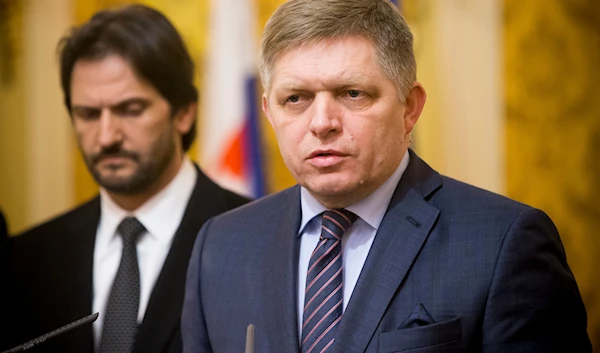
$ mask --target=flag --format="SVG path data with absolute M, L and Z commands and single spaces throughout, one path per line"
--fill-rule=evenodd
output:
M 211 0 L 210 29 L 205 71 L 205 80 L 201 94 L 203 113 L 200 145 L 201 163 L 205 172 L 219 184 L 233 191 L 252 197 L 259 197 L 265 194 L 264 178 L 262 165 L 258 118 L 259 120 L 256 69 L 257 51 L 254 20 L 255 16 L 253 0 Z

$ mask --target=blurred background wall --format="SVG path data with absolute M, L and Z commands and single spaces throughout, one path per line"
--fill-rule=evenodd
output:
M 570 264 L 577 279 L 588 311 L 590 335 L 596 347 L 600 346 L 600 293 L 596 272 L 600 264 L 600 203 L 600 168 L 595 157 L 600 151 L 600 100 L 595 97 L 600 91 L 600 7 L 595 0 L 402 0 L 400 5 L 414 32 L 419 78 L 428 92 L 428 101 L 413 138 L 413 148 L 437 170 L 453 177 L 538 207 L 548 213 L 560 230 Z M 62 99 L 58 78 L 56 43 L 69 28 L 86 20 L 97 10 L 135 1 L 117 0 L 0 0 L 0 207 L 8 218 L 11 233 L 16 233 L 57 214 L 94 195 L 98 191 L 79 156 Z M 189 155 L 218 180 L 240 191 L 261 196 L 294 184 L 281 160 L 270 126 L 255 108 L 261 93 L 254 68 L 258 38 L 267 18 L 283 0 L 145 0 L 140 2 L 156 7 L 171 19 L 183 36 L 198 67 L 196 81 L 200 90 L 199 137 Z

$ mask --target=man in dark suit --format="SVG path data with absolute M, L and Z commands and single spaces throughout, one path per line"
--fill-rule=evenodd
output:
M 2 289 L 8 293 L 1 337 L 3 348 L 18 344 L 94 312 L 100 312 L 99 319 L 94 323 L 50 340 L 39 347 L 42 352 L 181 352 L 180 318 L 184 293 L 185 272 L 196 235 L 204 222 L 211 217 L 246 203 L 246 199 L 223 189 L 210 180 L 184 155 L 194 140 L 196 109 L 198 95 L 193 83 L 193 63 L 180 36 L 170 22 L 159 12 L 139 4 L 115 10 L 98 12 L 90 21 L 75 29 L 60 42 L 61 83 L 81 153 L 90 171 L 100 186 L 100 195 L 71 211 L 17 236 L 10 245 L 8 286 Z
M 561 241 L 551 220 L 541 211 L 438 174 L 409 149 L 411 132 L 425 103 L 425 91 L 417 80 L 411 33 L 396 7 L 387 0 L 291 0 L 277 9 L 268 22 L 261 42 L 260 71 L 264 87 L 263 108 L 275 131 L 284 161 L 299 185 L 210 220 L 202 227 L 190 260 L 182 320 L 184 352 L 243 352 L 247 324 L 255 325 L 255 350 L 266 352 L 592 352 L 586 329 L 586 314 L 578 289 L 565 257 Z

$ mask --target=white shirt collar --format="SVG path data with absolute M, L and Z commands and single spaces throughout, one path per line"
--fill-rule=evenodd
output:
M 394 191 L 397 186 L 409 163 L 409 153 L 407 151 L 396 170 L 392 174 L 383 184 L 367 197 L 356 203 L 346 207 L 346 209 L 353 212 L 374 229 L 377 230 L 384 216 L 393 195 Z M 314 198 L 306 188 L 301 187 L 301 197 L 302 219 L 298 235 L 301 234 L 308 223 L 316 216 L 327 210 L 321 203 Z
M 102 228 L 108 231 L 102 232 L 107 238 L 96 240 L 102 244 L 110 242 L 115 236 L 117 227 L 124 218 L 128 216 L 136 217 L 144 226 L 151 237 L 160 243 L 169 244 L 178 228 L 196 183 L 197 177 L 197 171 L 187 155 L 183 160 L 179 171 L 169 184 L 137 209 L 131 212 L 124 210 L 112 200 L 105 189 L 100 188 L 101 224 Z

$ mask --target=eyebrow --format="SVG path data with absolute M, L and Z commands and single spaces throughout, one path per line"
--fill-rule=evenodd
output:
M 368 75 L 360 74 L 356 74 L 344 79 L 336 85 L 335 89 L 339 89 L 346 88 L 353 86 L 362 85 L 371 85 L 372 83 Z M 292 79 L 284 81 L 280 84 L 276 85 L 278 90 L 289 91 L 302 91 L 306 90 L 306 80 L 296 80 Z
M 150 105 L 150 100 L 145 98 L 139 97 L 132 97 L 119 102 L 108 107 L 112 110 L 117 109 L 121 109 L 131 104 L 135 104 Z M 72 105 L 72 110 L 93 109 L 101 109 L 103 106 L 97 106 L 77 105 Z
M 370 79 L 368 75 L 361 74 L 357 74 L 350 77 L 343 82 L 340 86 L 341 87 L 346 87 L 351 86 L 368 84 Z

